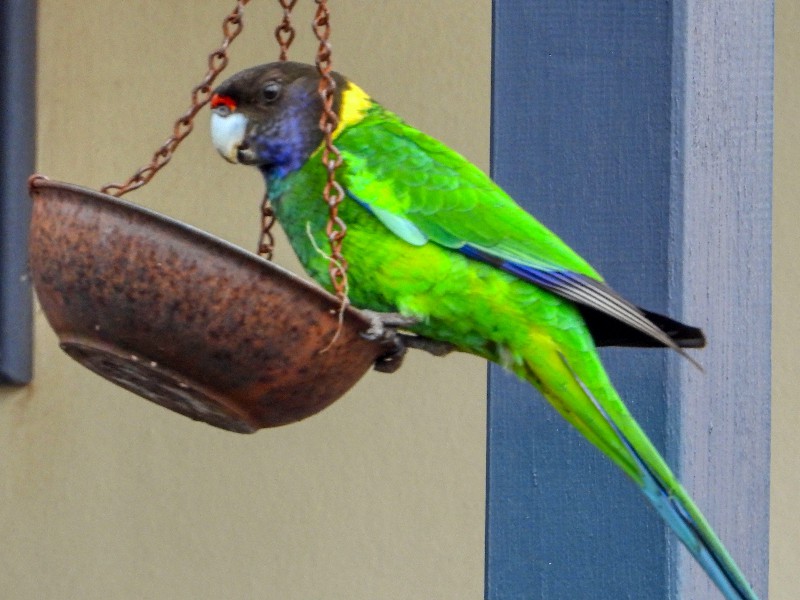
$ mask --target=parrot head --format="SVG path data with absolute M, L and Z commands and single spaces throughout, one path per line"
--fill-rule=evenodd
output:
M 323 104 L 318 92 L 320 77 L 315 65 L 290 62 L 277 62 L 251 68 L 237 73 L 221 84 L 214 92 L 211 99 L 211 135 L 214 146 L 228 162 L 257 166 L 265 175 L 283 175 L 299 168 L 322 143 L 324 135 L 318 126 Z M 333 110 L 338 112 L 343 92 L 349 85 L 346 79 L 337 73 L 332 73 L 336 86 Z

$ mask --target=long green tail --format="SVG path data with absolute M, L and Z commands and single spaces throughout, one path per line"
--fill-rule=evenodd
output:
M 675 480 L 670 486 L 657 471 L 667 469 L 666 464 L 652 465 L 644 458 L 658 452 L 653 447 L 636 449 L 632 440 L 628 438 L 574 371 L 565 357 L 560 355 L 564 364 L 598 412 L 608 424 L 637 466 L 641 479 L 638 483 L 645 496 L 706 572 L 727 600 L 758 600 L 757 596 L 738 567 L 701 512 L 684 488 Z M 642 436 L 637 445 L 650 444 L 646 437 Z

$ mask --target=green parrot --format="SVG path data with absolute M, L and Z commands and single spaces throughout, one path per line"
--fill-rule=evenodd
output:
M 449 147 L 407 124 L 342 75 L 333 73 L 336 85 L 334 108 L 340 119 L 333 136 L 344 162 L 336 175 L 346 194 L 338 212 L 348 227 L 342 250 L 348 263 L 348 299 L 358 308 L 408 317 L 407 331 L 494 361 L 535 386 L 556 410 L 630 477 L 729 600 L 757 600 L 757 596 L 713 530 L 618 396 L 595 351 L 598 345 L 667 346 L 687 356 L 683 348 L 704 346 L 702 331 L 638 308 L 613 291 L 590 265 L 516 203 L 485 174 Z M 256 166 L 263 174 L 277 216 L 305 270 L 321 285 L 331 290 L 325 230 L 329 209 L 321 197 L 327 173 L 321 159 L 323 136 L 319 126 L 322 103 L 318 93 L 319 75 L 315 66 L 288 61 L 253 67 L 232 76 L 217 88 L 212 98 L 211 135 L 215 147 L 228 162 Z

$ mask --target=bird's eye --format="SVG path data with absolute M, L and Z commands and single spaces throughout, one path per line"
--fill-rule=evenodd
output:
M 263 86 L 262 93 L 263 100 L 269 103 L 273 102 L 279 97 L 281 90 L 281 86 L 279 82 L 275 81 L 270 81 Z

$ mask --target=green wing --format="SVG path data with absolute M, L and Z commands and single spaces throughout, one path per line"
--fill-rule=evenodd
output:
M 450 148 L 404 123 L 393 114 L 378 109 L 358 125 L 347 128 L 337 141 L 347 166 L 343 182 L 351 196 L 364 205 L 395 234 L 411 244 L 421 245 L 429 241 L 456 249 L 466 244 L 497 257 L 544 270 L 564 270 L 585 275 L 596 280 L 603 280 L 594 269 L 554 234 L 526 212 L 480 170 Z
M 409 126 L 391 113 L 377 106 L 359 123 L 349 127 L 338 137 L 337 143 L 347 167 L 342 180 L 349 196 L 366 208 L 393 233 L 410 244 L 418 246 L 431 242 L 453 249 L 473 259 L 487 263 L 589 309 L 584 315 L 591 323 L 596 340 L 614 333 L 614 324 L 608 317 L 627 326 L 662 345 L 672 348 L 691 360 L 678 346 L 703 346 L 704 340 L 700 331 L 656 314 L 643 311 L 614 292 L 594 269 L 558 237 L 525 211 L 486 175 L 460 155 L 440 142 Z M 681 338 L 687 330 L 690 343 L 685 343 Z

